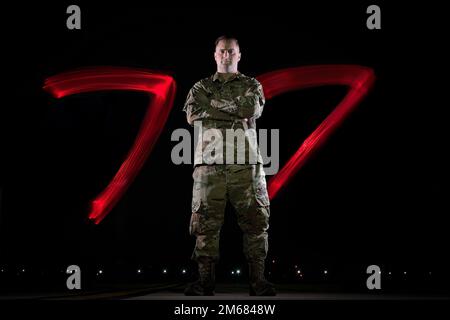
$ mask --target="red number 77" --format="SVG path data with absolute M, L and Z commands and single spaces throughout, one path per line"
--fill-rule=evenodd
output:
M 148 92 L 151 96 L 147 112 L 144 118 L 139 132 L 126 158 L 113 178 L 108 185 L 92 202 L 92 208 L 89 216 L 96 224 L 100 223 L 113 208 L 120 199 L 140 170 L 151 151 L 163 128 L 173 104 L 176 88 L 175 80 L 169 75 L 138 69 L 111 67 L 92 67 L 64 73 L 48 78 L 45 82 L 44 89 L 58 99 L 73 94 L 105 90 L 127 90 Z M 364 67 L 351 65 L 321 65 L 293 68 L 267 73 L 258 77 L 263 87 L 267 100 L 282 93 L 307 87 L 326 85 L 347 85 L 350 89 L 345 97 L 328 117 L 314 130 L 287 163 L 269 182 L 269 189 L 270 199 L 274 198 L 277 193 L 300 168 L 313 151 L 318 149 L 326 139 L 357 105 L 367 93 L 374 81 L 373 70 Z

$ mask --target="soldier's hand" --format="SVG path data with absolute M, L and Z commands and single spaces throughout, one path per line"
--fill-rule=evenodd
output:
M 237 112 L 238 106 L 232 101 L 231 101 L 224 99 L 212 99 L 211 102 L 211 106 L 214 108 L 223 112 L 234 114 Z
M 210 104 L 213 108 L 220 109 L 227 107 L 229 105 L 229 101 L 222 99 L 212 99 Z

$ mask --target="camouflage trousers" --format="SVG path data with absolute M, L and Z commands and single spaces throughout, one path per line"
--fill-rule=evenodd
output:
M 254 165 L 202 165 L 195 168 L 193 175 L 194 184 L 193 188 L 192 211 L 189 232 L 196 237 L 196 243 L 192 257 L 193 261 L 203 256 L 213 257 L 217 262 L 219 258 L 219 246 L 220 230 L 223 223 L 226 204 L 228 200 L 236 211 L 238 224 L 243 232 L 243 250 L 248 261 L 264 260 L 267 256 L 268 242 L 269 214 L 270 216 L 269 202 L 264 171 L 261 164 Z

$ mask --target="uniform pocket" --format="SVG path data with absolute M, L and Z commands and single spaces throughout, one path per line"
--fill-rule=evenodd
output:
M 202 183 L 199 177 L 199 170 L 202 170 L 202 168 L 197 166 L 193 173 L 193 182 L 192 201 L 192 205 L 191 212 L 194 213 L 199 212 L 201 205 L 201 197 L 202 199 L 201 191 Z
M 194 181 L 192 199 L 192 205 L 191 212 L 193 213 L 198 212 L 200 211 L 201 203 L 201 187 L 199 182 Z
M 196 167 L 193 173 L 193 181 L 194 179 L 193 186 L 192 200 L 191 211 L 191 217 L 189 227 L 189 232 L 191 235 L 195 235 L 199 234 L 200 230 L 200 224 L 202 205 L 202 183 L 201 178 L 202 174 L 201 170 L 205 169 L 202 167 Z
M 193 212 L 195 213 L 192 213 L 190 221 L 189 230 L 190 235 L 196 235 L 200 234 L 201 230 L 200 229 L 200 218 L 201 218 L 200 214 Z
M 200 210 L 201 204 L 201 203 L 200 199 L 195 199 L 197 198 L 193 197 L 192 202 L 192 207 L 191 209 L 192 213 L 197 212 Z
M 255 169 L 254 186 L 256 199 L 257 201 L 260 206 L 269 206 L 270 204 L 269 196 L 268 195 L 265 174 L 263 170 L 262 166 L 256 164 Z

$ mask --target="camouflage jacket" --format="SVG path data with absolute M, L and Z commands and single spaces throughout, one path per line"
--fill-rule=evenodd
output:
M 263 163 L 257 143 L 255 120 L 261 116 L 265 102 L 262 86 L 256 79 L 238 73 L 230 79 L 225 81 L 217 73 L 196 83 L 189 92 L 183 109 L 186 113 L 188 123 L 196 128 L 193 132 L 196 136 L 196 145 L 194 159 L 194 165 L 203 164 L 229 164 L 233 163 L 242 164 L 250 164 Z M 242 145 L 245 140 L 245 147 Z M 214 148 L 215 152 L 211 152 Z

